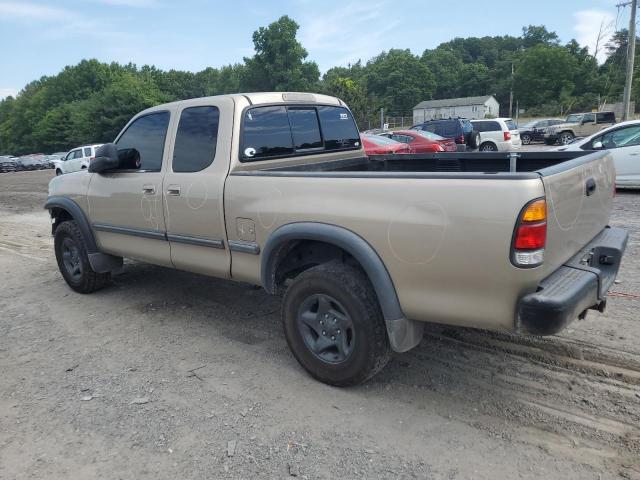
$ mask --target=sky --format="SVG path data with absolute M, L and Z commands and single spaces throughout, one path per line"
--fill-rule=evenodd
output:
M 28 83 L 45 75 L 54 75 L 67 65 L 73 65 L 86 58 L 96 58 L 100 61 L 154 65 L 159 68 L 195 71 L 242 61 L 243 57 L 253 55 L 252 33 L 261 26 L 266 26 L 286 13 L 301 26 L 297 36 L 309 53 L 309 59 L 317 62 L 322 73 L 332 67 L 370 58 L 389 48 L 409 48 L 415 55 L 455 37 L 506 35 L 520 35 L 524 25 L 544 25 L 566 42 L 573 38 L 593 51 L 602 24 L 608 34 L 628 26 L 629 6 L 618 13 L 616 6 L 621 0 L 460 0 L 453 2 L 438 0 L 262 0 L 207 1 L 203 0 L 0 0 L 0 98 L 16 94 Z

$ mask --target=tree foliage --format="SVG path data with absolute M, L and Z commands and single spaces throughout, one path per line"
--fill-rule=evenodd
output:
M 628 33 L 624 30 L 617 32 L 605 48 L 606 60 L 600 67 L 594 57 L 574 40 L 562 45 L 556 33 L 541 26 L 530 25 L 523 28 L 521 36 L 498 36 L 455 38 L 417 56 L 408 50 L 390 49 L 367 61 L 329 69 L 321 78 L 317 63 L 307 60 L 308 54 L 297 38 L 299 25 L 286 15 L 266 27 L 259 28 L 253 35 L 255 54 L 241 63 L 194 72 L 172 70 L 164 71 L 152 66 L 109 64 L 87 59 L 65 68 L 55 76 L 41 78 L 26 85 L 16 98 L 9 97 L 0 102 L 0 153 L 18 154 L 31 152 L 65 150 L 80 144 L 111 141 L 133 114 L 147 107 L 172 100 L 246 91 L 316 91 L 340 97 L 350 106 L 361 125 L 377 120 L 381 107 L 390 115 L 410 116 L 412 107 L 422 100 L 493 94 L 502 105 L 502 115 L 508 115 L 509 93 L 513 86 L 515 100 L 530 113 L 552 115 L 597 107 L 598 103 L 619 101 L 623 89 Z M 640 93 L 640 81 L 633 84 L 633 99 Z

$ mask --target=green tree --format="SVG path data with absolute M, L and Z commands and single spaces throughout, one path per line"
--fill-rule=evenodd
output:
M 384 52 L 371 60 L 367 63 L 365 76 L 368 90 L 379 98 L 383 106 L 393 114 L 401 113 L 405 114 L 411 111 L 416 104 L 423 100 L 431 98 L 436 86 L 434 75 L 418 57 L 413 55 L 409 50 L 392 49 L 388 52 Z
M 245 68 L 241 80 L 241 84 L 244 89 L 251 91 L 312 91 L 317 89 L 320 74 L 316 63 L 304 61 L 309 56 L 307 52 L 295 37 L 300 26 L 286 15 L 266 27 L 261 27 L 252 35 L 256 54 L 251 58 L 245 58 Z

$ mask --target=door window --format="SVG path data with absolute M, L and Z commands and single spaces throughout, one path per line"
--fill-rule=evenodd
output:
M 591 113 L 592 114 L 585 114 L 582 119 L 582 123 L 595 123 L 595 114 Z
M 84 157 L 91 157 L 92 155 L 91 151 L 91 147 L 85 147 L 84 150 Z
M 593 143 L 600 141 L 602 144 L 604 149 L 610 149 L 624 147 L 636 146 L 640 145 L 640 125 L 636 125 L 625 128 L 623 128 L 608 132 L 600 137 L 594 139 Z
M 72 160 L 76 158 L 80 158 L 82 156 L 81 151 L 79 148 L 78 150 L 74 150 L 67 154 L 65 160 Z
M 160 171 L 162 164 L 162 160 L 166 135 L 170 116 L 169 112 L 163 111 L 142 116 L 133 121 L 120 137 L 116 143 L 119 150 L 134 148 L 140 153 L 140 170 L 147 171 Z
M 200 171 L 209 166 L 214 160 L 216 149 L 219 121 L 219 108 L 211 106 L 189 107 L 182 111 L 176 135 L 172 164 L 173 172 L 195 172 Z

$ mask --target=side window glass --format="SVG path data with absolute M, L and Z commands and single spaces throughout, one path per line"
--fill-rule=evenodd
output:
M 487 131 L 502 131 L 502 129 L 499 123 L 499 122 L 492 121 L 490 122 L 485 122 L 488 124 L 487 127 Z
M 141 170 L 152 171 L 160 171 L 162 164 L 162 160 L 166 135 L 170 116 L 169 112 L 159 112 L 143 116 L 135 120 L 120 137 L 116 143 L 119 150 L 124 149 L 134 148 L 140 153 Z
M 293 154 L 293 144 L 290 126 L 285 106 L 271 106 L 254 108 L 246 111 L 243 119 L 242 146 L 241 155 L 245 161 L 258 160 L 274 156 Z
M 323 146 L 318 120 L 315 108 L 313 109 L 289 108 L 288 113 L 295 149 L 300 150 L 317 149 Z
M 90 157 L 92 156 L 91 151 L 91 147 L 87 147 L 85 148 L 84 149 L 84 157 Z
M 351 148 L 356 148 L 360 146 L 360 136 L 354 120 L 351 114 L 346 108 L 330 106 L 318 106 L 317 110 L 324 139 L 324 144 L 325 150 L 333 150 Z
M 172 164 L 173 172 L 195 172 L 200 171 L 209 166 L 214 160 L 216 149 L 219 121 L 219 108 L 211 106 L 185 108 L 181 114 L 176 135 Z

